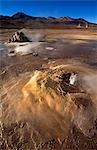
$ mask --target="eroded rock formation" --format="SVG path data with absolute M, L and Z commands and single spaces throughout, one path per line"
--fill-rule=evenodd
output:
M 82 84 L 83 80 L 81 76 L 84 74 L 76 70 L 76 68 L 72 66 L 67 66 L 67 68 L 64 64 L 63 66 L 58 66 L 54 68 L 53 68 L 49 71 L 42 72 L 40 71 L 36 71 L 34 75 L 31 79 L 24 87 L 22 91 L 23 91 L 23 96 L 22 105 L 28 106 L 30 110 L 34 115 L 37 112 L 44 116 L 45 112 L 44 109 L 44 105 L 45 105 L 53 112 L 61 116 L 62 117 L 60 123 L 62 128 L 60 130 L 60 134 L 64 133 L 64 135 L 68 134 L 69 129 L 72 123 L 86 136 L 89 137 L 93 137 L 96 132 L 95 119 L 96 121 L 95 107 L 91 98 L 88 94 L 84 88 Z M 72 85 L 71 85 L 69 80 L 73 73 L 77 73 L 77 78 L 76 82 Z M 21 110 L 20 106 L 18 110 Z M 51 123 L 52 125 L 53 127 L 53 123 Z M 57 128 L 56 126 L 56 130 L 58 130 Z M 37 116 L 40 118 L 42 117 Z M 55 136 L 60 136 L 58 135 L 57 135 Z
M 23 32 L 15 32 L 15 34 L 11 36 L 13 37 L 8 40 L 9 44 L 11 42 L 29 42 L 29 40 L 25 35 Z

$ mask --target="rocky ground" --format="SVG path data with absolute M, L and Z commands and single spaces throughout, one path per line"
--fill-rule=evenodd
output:
M 23 56 L 17 55 L 13 57 L 9 57 L 7 54 L 7 50 L 5 47 L 5 53 L 1 51 L 2 56 L 0 60 L 1 65 L 0 78 L 0 91 L 1 95 L 0 106 L 0 145 L 2 150 L 12 150 L 16 149 L 21 150 L 50 150 L 48 149 L 57 150 L 65 149 L 68 150 L 85 150 L 97 149 L 97 95 L 96 91 L 97 87 L 97 50 L 96 45 L 97 36 L 96 31 L 85 31 L 73 30 L 71 35 L 71 31 L 65 30 L 58 30 L 54 31 L 50 30 L 40 31 L 39 32 L 46 34 L 46 41 L 42 42 L 38 47 L 34 49 L 34 53 L 38 53 L 38 56 L 34 56 L 31 54 Z M 68 81 L 67 74 L 73 72 L 78 75 L 78 81 L 75 85 L 71 86 Z M 7 35 L 11 35 L 15 32 L 11 30 L 1 30 L 2 42 L 6 42 L 8 38 Z M 39 33 L 35 30 L 31 30 L 29 34 L 34 33 L 32 34 Z

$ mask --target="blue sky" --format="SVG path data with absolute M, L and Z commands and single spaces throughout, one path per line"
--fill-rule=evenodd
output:
M 57 17 L 64 16 L 68 16 L 76 18 L 80 18 L 80 17 L 92 22 L 96 22 L 97 24 L 97 0 L 45 0 L 43 1 L 39 0 L 33 1 L 35 0 L 0 0 L 0 14 L 5 15 L 10 15 L 10 16 L 17 12 L 23 12 L 29 15 L 36 16 L 42 16 L 46 17 L 51 16 Z

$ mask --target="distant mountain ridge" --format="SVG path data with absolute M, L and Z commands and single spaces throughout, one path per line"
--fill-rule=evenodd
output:
M 86 27 L 97 26 L 97 24 L 89 22 L 82 18 L 75 19 L 67 16 L 63 17 L 56 18 L 54 17 L 50 17 L 52 16 L 45 18 L 47 17 L 36 17 L 30 16 L 26 14 L 21 12 L 18 12 L 12 16 L 6 16 L 0 15 L 0 28 L 53 28 L 51 27 L 56 28 L 74 27 L 78 28 L 81 27 Z

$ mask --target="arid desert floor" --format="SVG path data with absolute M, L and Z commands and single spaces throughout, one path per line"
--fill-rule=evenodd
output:
M 29 43 L 8 43 L 8 39 L 18 30 L 16 29 L 0 29 L 0 39 L 1 43 L 0 52 L 0 91 L 1 95 L 0 102 L 0 142 L 1 150 L 88 150 L 97 149 L 97 91 L 96 93 L 97 85 L 97 29 L 66 29 L 62 30 L 52 29 L 54 30 L 48 29 L 43 30 L 37 29 L 38 30 L 26 29 L 20 29 L 33 41 Z M 72 74 L 74 74 L 77 76 L 77 80 L 75 84 L 71 85 L 69 81 Z M 12 57 L 8 55 L 10 50 L 15 50 L 16 55 Z M 45 35 L 45 40 L 41 42 L 40 37 L 41 35 Z M 25 51 L 27 52 L 31 52 L 25 55 Z

